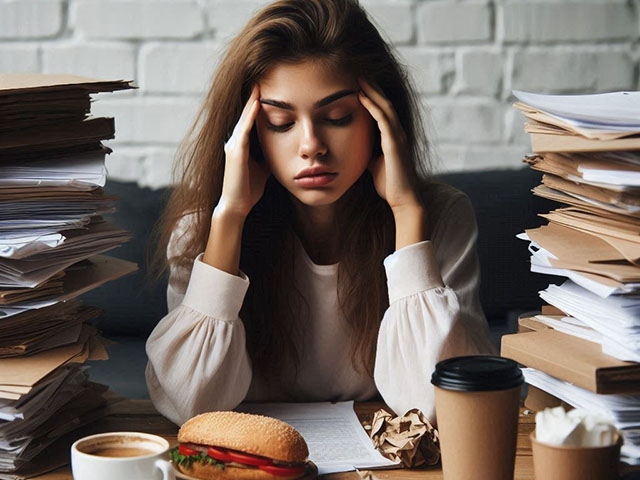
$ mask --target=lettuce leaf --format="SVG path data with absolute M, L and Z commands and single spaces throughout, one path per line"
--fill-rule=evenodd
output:
M 224 463 L 217 460 L 209 456 L 208 456 L 206 452 L 202 452 L 197 455 L 186 456 L 179 453 L 178 446 L 177 446 L 170 450 L 170 456 L 173 463 L 187 467 L 191 467 L 194 462 L 199 462 L 203 464 L 208 464 L 213 465 L 223 470 L 225 467 Z

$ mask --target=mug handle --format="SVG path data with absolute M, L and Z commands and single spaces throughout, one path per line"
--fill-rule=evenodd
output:
M 175 471 L 173 465 L 169 462 L 165 460 L 159 459 L 153 464 L 163 472 L 163 480 L 176 480 Z

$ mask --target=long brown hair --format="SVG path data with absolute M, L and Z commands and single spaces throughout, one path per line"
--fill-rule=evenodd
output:
M 223 146 L 231 134 L 253 85 L 275 64 L 313 59 L 329 62 L 378 84 L 395 108 L 412 153 L 409 164 L 411 179 L 426 179 L 428 175 L 428 145 L 423 131 L 419 103 L 405 70 L 356 0 L 280 0 L 259 11 L 230 44 L 218 68 L 203 105 L 190 131 L 178 150 L 178 169 L 182 171 L 181 181 L 173 192 L 161 223 L 157 260 L 165 269 L 168 264 L 189 269 L 196 255 L 204 250 L 209 234 L 212 212 L 221 195 L 225 160 Z M 240 315 L 247 331 L 247 348 L 255 371 L 273 379 L 285 364 L 298 364 L 299 346 L 305 334 L 306 302 L 296 287 L 293 276 L 295 261 L 294 212 L 289 193 L 271 176 L 267 183 L 264 195 L 247 217 L 243 232 L 240 267 L 251 281 Z M 370 172 L 366 171 L 342 197 L 335 224 L 341 247 L 338 271 L 338 300 L 346 320 L 345 329 L 351 340 L 350 358 L 355 369 L 372 376 L 379 325 L 389 303 L 383 259 L 395 250 L 395 222 L 388 204 L 377 195 Z M 177 222 L 186 214 L 194 214 L 195 221 L 180 243 L 183 247 L 177 256 L 166 260 L 166 247 Z

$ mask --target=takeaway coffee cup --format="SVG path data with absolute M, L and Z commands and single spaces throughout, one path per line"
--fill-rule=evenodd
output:
M 500 357 L 490 356 L 466 356 L 451 358 L 438 363 L 431 380 L 435 387 L 435 407 L 441 450 L 443 473 L 446 480 L 513 480 L 521 385 L 524 381 L 521 370 L 514 361 Z
M 105 480 L 122 479 L 151 480 L 175 480 L 175 475 L 173 467 L 170 462 L 166 460 L 170 446 L 167 440 L 159 436 L 136 432 L 109 432 L 85 437 L 75 442 L 71 447 L 71 459 L 72 471 L 74 480 Z
M 615 443 L 605 446 L 590 447 L 562 445 L 550 445 L 537 441 L 534 431 L 530 435 L 532 446 L 535 478 L 549 480 L 609 480 L 617 478 L 619 457 L 622 440 L 618 434 Z

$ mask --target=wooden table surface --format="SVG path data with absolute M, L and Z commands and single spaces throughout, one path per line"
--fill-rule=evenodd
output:
M 110 407 L 109 415 L 92 427 L 92 433 L 115 431 L 138 431 L 160 435 L 168 440 L 171 444 L 175 444 L 178 427 L 160 415 L 154 408 L 149 400 L 143 400 L 123 399 Z M 515 468 L 515 480 L 530 480 L 534 479 L 529 433 L 534 430 L 535 415 L 531 413 L 527 414 L 521 408 L 519 423 L 517 446 L 517 454 Z M 411 469 L 398 469 L 369 471 L 373 480 L 430 480 L 443 479 L 441 467 L 437 466 Z M 385 406 L 381 403 L 375 402 L 355 402 L 355 410 L 362 424 L 369 424 L 375 411 Z M 66 465 L 48 473 L 34 477 L 43 480 L 72 480 L 70 466 Z M 356 471 L 328 475 L 324 478 L 331 480 L 362 480 Z M 489 434 L 487 441 L 492 441 Z

